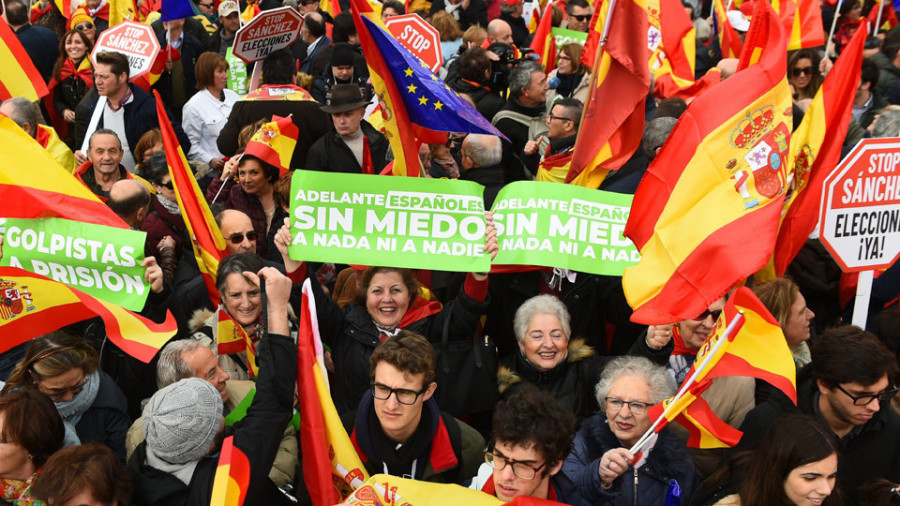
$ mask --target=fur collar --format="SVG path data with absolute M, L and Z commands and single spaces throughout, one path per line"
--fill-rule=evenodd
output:
M 533 367 L 521 359 L 521 354 L 518 350 L 514 352 L 512 358 L 508 357 L 498 368 L 497 377 L 499 392 L 502 395 L 511 387 L 515 384 L 523 381 L 519 373 L 515 371 L 508 365 L 512 362 L 516 362 L 523 367 Z M 591 346 L 587 345 L 584 339 L 578 338 L 570 340 L 567 349 L 567 356 L 565 361 L 557 366 L 553 371 L 558 371 L 566 368 L 570 365 L 590 358 L 595 355 L 595 351 Z

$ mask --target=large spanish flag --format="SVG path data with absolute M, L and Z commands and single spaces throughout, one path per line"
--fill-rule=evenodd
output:
M 324 413 L 324 404 L 328 403 L 334 411 L 334 406 L 329 395 L 321 396 L 316 383 L 327 381 L 324 369 L 324 363 L 319 362 L 322 347 L 319 335 L 314 298 L 311 287 L 311 282 L 307 279 L 302 286 L 302 303 L 298 344 L 298 393 L 301 401 L 300 406 L 301 423 L 300 430 L 301 446 L 303 450 L 303 477 L 313 505 L 318 506 L 329 506 L 342 502 L 344 496 L 335 486 L 335 482 L 349 485 L 333 466 L 331 454 L 338 458 L 337 452 L 334 446 L 330 445 Z M 341 458 L 355 460 L 350 466 L 360 473 L 358 484 L 362 482 L 365 471 L 354 450 L 347 434 L 338 426 L 339 431 L 334 436 L 346 439 Z M 347 493 L 354 488 L 348 489 L 341 487 Z
M 40 275 L 13 267 L 0 267 L 0 310 L 0 353 L 31 339 L 73 323 L 97 316 L 103 320 L 107 334 L 116 345 L 131 356 L 148 363 L 158 351 L 177 332 L 177 324 L 170 311 L 163 323 L 158 324 L 119 306 L 95 298 L 78 290 Z
M 250 479 L 250 465 L 247 456 L 233 444 L 233 436 L 229 436 L 223 442 L 214 479 L 210 506 L 243 506 L 249 485 Z
M 71 175 L 71 171 L 61 166 L 54 156 L 27 134 L 10 118 L 0 115 L 0 145 L 8 148 L 0 150 L 0 200 L 3 204 L 2 217 L 29 218 L 57 217 L 120 228 L 128 228 L 127 224 L 86 187 Z
M 0 70 L 0 101 L 19 96 L 24 97 L 33 103 L 49 93 L 44 80 L 15 34 L 3 18 L 0 22 Z
M 862 24 L 841 54 L 808 108 L 800 125 L 792 135 L 788 163 L 788 175 L 787 195 L 784 201 L 782 218 L 773 257 L 775 273 L 782 276 L 817 224 L 824 180 L 828 177 L 840 161 L 842 147 L 850 121 L 855 93 L 859 83 L 864 45 L 868 32 L 866 24 Z
M 629 304 L 634 308 L 633 321 L 647 324 L 671 323 L 693 318 L 750 274 L 764 266 L 773 250 L 784 195 L 792 106 L 786 76 L 785 32 L 780 20 L 766 2 L 759 2 L 745 44 L 745 49 L 737 73 L 692 101 L 640 182 L 625 231 L 642 253 L 640 263 L 625 270 L 623 284 Z
M 565 182 L 591 188 L 598 188 L 608 172 L 620 168 L 639 146 L 644 126 L 644 108 L 650 81 L 647 60 L 646 37 L 648 23 L 644 0 L 620 0 L 616 2 L 603 2 L 595 15 L 591 32 L 599 33 L 600 47 L 594 61 L 590 92 L 576 142 L 573 157 Z M 538 172 L 538 180 L 550 180 Z
M 215 282 L 219 262 L 225 255 L 226 249 L 224 239 L 192 172 L 170 122 L 159 93 L 154 90 L 157 108 L 157 113 L 170 175 L 188 234 L 191 238 L 194 254 L 203 279 L 213 304 L 219 306 L 220 298 Z

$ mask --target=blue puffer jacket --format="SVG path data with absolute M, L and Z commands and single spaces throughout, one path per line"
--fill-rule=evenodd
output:
M 694 466 L 683 444 L 667 428 L 662 431 L 645 465 L 636 470 L 631 468 L 613 482 L 612 488 L 603 490 L 598 470 L 600 459 L 605 452 L 622 446 L 609 427 L 604 412 L 598 412 L 583 424 L 574 441 L 574 448 L 565 461 L 561 471 L 576 485 L 582 500 L 579 504 L 587 506 L 616 505 L 638 505 L 642 506 L 663 505 L 670 481 L 676 480 L 682 491 L 682 503 L 686 505 L 695 487 L 695 477 Z

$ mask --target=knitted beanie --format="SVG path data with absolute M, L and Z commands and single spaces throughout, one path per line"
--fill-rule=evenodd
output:
M 349 66 L 354 64 L 355 53 L 351 45 L 345 42 L 341 42 L 334 45 L 330 61 L 330 66 Z
M 208 382 L 198 378 L 188 378 L 176 382 L 156 392 L 150 399 L 143 411 L 143 426 L 147 444 L 154 454 L 164 461 L 175 464 L 181 464 L 199 460 L 206 455 L 221 426 L 223 407 L 220 393 Z

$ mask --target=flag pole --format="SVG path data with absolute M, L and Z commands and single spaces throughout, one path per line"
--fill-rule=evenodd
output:
M 879 1 L 879 6 L 878 13 L 876 19 L 876 25 L 874 31 L 873 36 L 877 36 L 881 22 L 882 16 L 885 0 Z
M 610 0 L 607 14 L 597 50 L 595 53 L 590 82 L 588 90 L 592 90 L 596 87 L 599 76 L 598 67 L 608 38 L 608 34 L 611 24 L 612 16 L 617 0 Z M 588 112 L 590 103 L 587 103 L 582 109 L 581 119 L 579 124 L 583 124 L 586 118 Z M 591 92 L 590 101 L 596 100 L 595 94 Z M 577 135 L 580 136 L 584 130 L 580 129 Z M 576 138 L 576 147 L 577 145 L 577 137 Z
M 731 334 L 738 330 L 743 323 L 744 317 L 744 310 L 739 310 L 724 332 L 718 340 L 708 352 L 699 366 L 695 368 L 693 374 L 684 382 L 676 395 L 666 407 L 661 415 L 632 447 L 629 451 L 633 454 L 640 451 L 654 433 L 656 428 L 671 410 L 672 408 L 696 382 L 699 375 L 706 372 L 705 370 L 718 351 L 728 341 Z
M 844 0 L 838 0 L 837 5 L 835 11 L 835 15 L 833 19 L 828 38 L 826 46 L 825 56 L 830 58 L 833 42 L 833 38 L 836 27 L 837 22 L 839 18 L 839 13 Z

